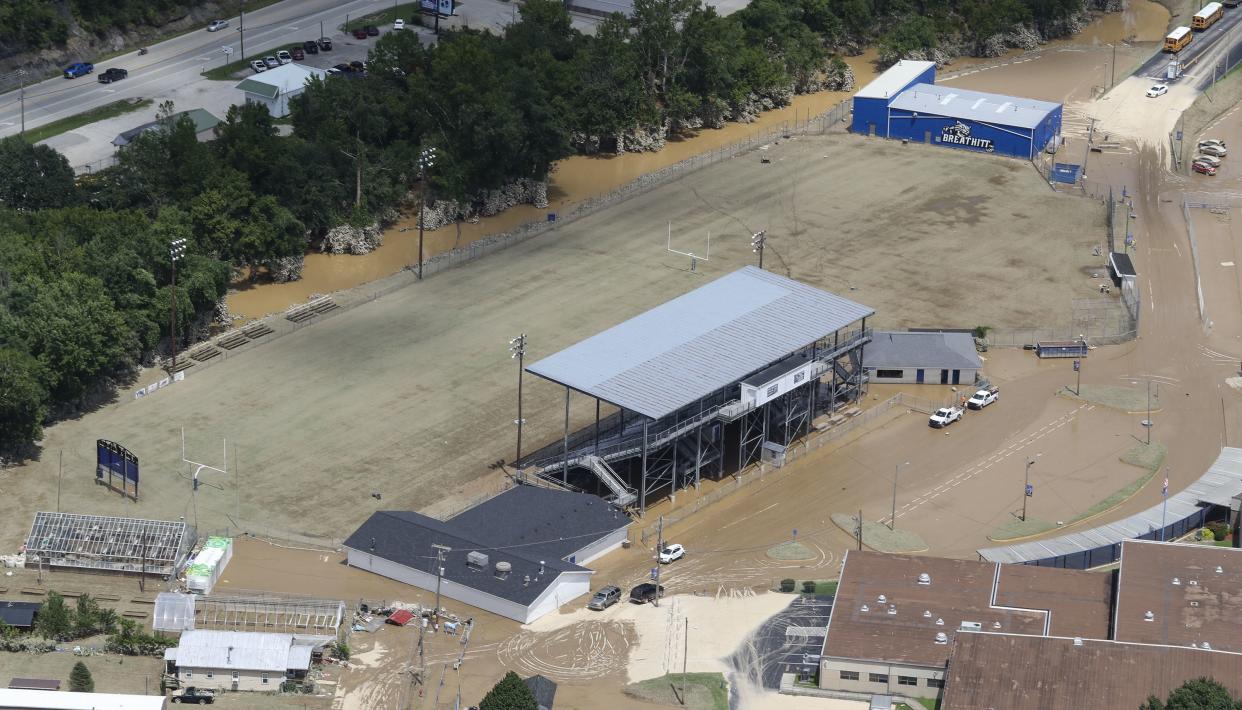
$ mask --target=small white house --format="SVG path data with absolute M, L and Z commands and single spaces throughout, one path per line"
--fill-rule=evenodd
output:
M 237 84 L 236 88 L 243 92 L 246 101 L 265 105 L 273 117 L 286 117 L 289 113 L 289 100 L 303 92 L 308 81 L 313 77 L 322 78 L 327 75 L 324 71 L 294 63 L 289 63 L 247 78 Z
M 293 634 L 277 633 L 201 630 L 190 630 L 182 633 L 178 646 L 165 650 L 166 672 L 177 677 L 182 686 L 245 691 L 278 691 L 285 680 L 304 678 L 309 670 L 313 651 L 321 641 L 298 637 Z
M 982 361 L 975 349 L 973 336 L 969 333 L 957 332 L 877 332 L 864 348 L 863 363 L 871 383 L 897 383 L 959 385 L 971 386 L 975 383 L 978 372 L 982 369 Z

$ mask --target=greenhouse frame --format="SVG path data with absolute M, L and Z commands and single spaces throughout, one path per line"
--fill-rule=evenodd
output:
M 28 563 L 59 567 L 154 575 L 169 577 L 174 575 L 187 558 L 195 541 L 194 529 L 183 521 L 177 522 L 41 511 L 36 514 L 25 548 Z

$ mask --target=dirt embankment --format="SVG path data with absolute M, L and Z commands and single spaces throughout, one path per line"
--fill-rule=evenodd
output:
M 61 13 L 68 25 L 68 40 L 62 45 L 40 50 L 15 53 L 0 58 L 0 73 L 9 73 L 19 69 L 27 71 L 27 82 L 57 74 L 68 64 L 79 61 L 95 61 L 100 57 L 154 43 L 159 40 L 206 23 L 220 16 L 230 16 L 236 13 L 236 5 L 219 0 L 184 0 L 180 7 L 169 11 L 154 24 L 130 28 L 125 30 L 115 29 L 98 32 L 91 31 L 79 24 L 69 10 L 67 1 Z
M 1198 10 L 1201 3 L 1196 0 L 1154 0 L 1164 6 L 1170 11 L 1171 16 L 1169 24 L 1169 29 L 1182 25 L 1188 25 L 1190 17 Z

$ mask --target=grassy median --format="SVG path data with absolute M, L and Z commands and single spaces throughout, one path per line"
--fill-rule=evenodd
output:
M 137 98 L 120 100 L 28 130 L 24 134 L 25 138 L 31 142 L 36 143 L 50 138 L 96 122 L 134 112 L 150 107 L 153 103 L 152 99 Z

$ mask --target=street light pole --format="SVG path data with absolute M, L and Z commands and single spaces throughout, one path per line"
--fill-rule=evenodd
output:
M 176 315 L 177 311 L 176 302 L 176 262 L 183 257 L 186 249 L 186 240 L 182 238 L 174 240 L 170 246 L 171 270 L 170 346 L 171 352 L 171 358 L 170 375 L 177 371 L 177 354 Z
M 1035 463 L 1035 459 L 1032 458 L 1027 461 L 1025 468 L 1025 476 L 1023 498 L 1023 505 L 1021 519 L 1024 523 L 1027 519 L 1027 500 L 1030 496 L 1030 480 L 1029 473 L 1031 466 Z
M 892 514 L 890 520 L 890 530 L 895 529 L 896 506 L 897 496 L 898 476 L 900 468 L 903 466 L 909 465 L 909 461 L 906 462 L 897 464 L 896 463 L 893 482 L 892 509 Z
M 426 171 L 434 165 L 436 157 L 436 150 L 433 146 L 422 150 L 418 158 L 419 164 L 421 188 L 420 195 L 418 261 L 417 279 L 421 281 L 423 277 L 424 253 L 424 228 L 426 195 L 428 188 L 426 180 Z
M 517 337 L 510 340 L 510 347 L 511 359 L 518 359 L 518 395 L 517 418 L 515 422 L 517 426 L 517 436 L 516 455 L 514 461 L 514 466 L 520 466 L 522 447 L 522 435 L 524 420 L 522 413 L 523 395 L 523 380 L 524 356 L 527 339 L 526 333 L 522 333 Z
M 240 44 L 241 60 L 245 61 L 244 40 L 244 0 L 239 0 L 239 38 Z
M 753 252 L 759 254 L 758 267 L 763 270 L 763 258 L 766 239 L 766 230 L 762 230 L 752 235 L 751 245 Z
M 435 618 L 438 624 L 440 609 L 441 577 L 442 578 L 444 559 L 444 554 L 451 551 L 452 547 L 436 544 L 431 545 L 436 551 L 436 573 L 437 577 L 436 582 L 436 597 L 434 613 Z

